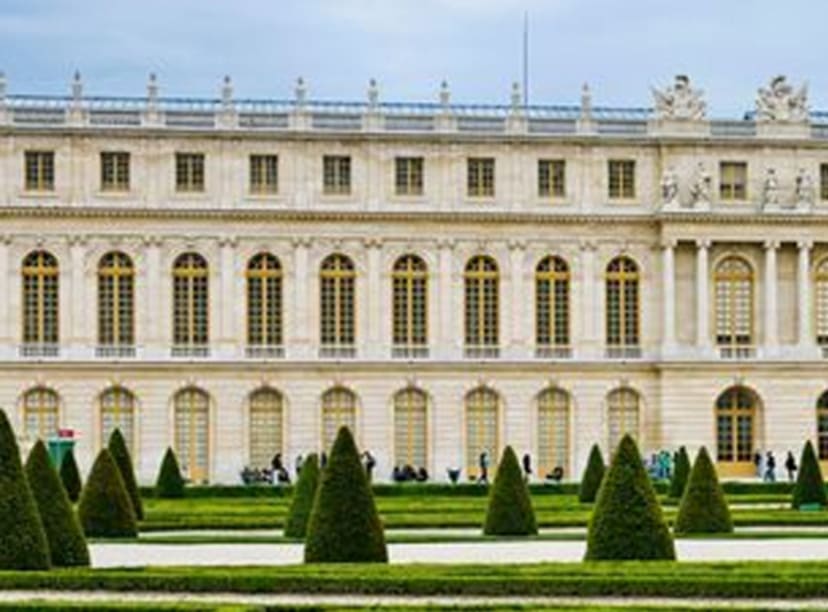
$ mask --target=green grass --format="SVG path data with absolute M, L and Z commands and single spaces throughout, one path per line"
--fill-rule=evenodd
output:
M 287 566 L 275 568 L 248 567 L 108 569 L 104 570 L 70 569 L 47 572 L 0 572 L 0 589 L 101 590 L 131 592 L 270 593 L 396 595 L 519 596 L 568 596 L 591 597 L 608 596 L 746 598 L 828 598 L 828 562 L 754 562 L 732 563 L 615 562 L 611 563 L 552 563 L 517 565 L 352 565 L 344 564 Z

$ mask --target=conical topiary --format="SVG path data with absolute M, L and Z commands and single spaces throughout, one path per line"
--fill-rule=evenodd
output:
M 804 505 L 818 505 L 822 507 L 826 507 L 826 492 L 821 468 L 812 444 L 810 440 L 805 443 L 801 456 L 797 478 L 792 497 L 792 505 L 794 509 L 798 509 Z
M 586 560 L 675 560 L 675 551 L 673 540 L 665 522 L 652 485 L 642 463 L 637 446 L 628 433 L 622 439 L 615 453 L 600 489 L 588 528 Z
M 36 504 L 21 464 L 20 453 L 13 431 L 4 410 L 0 410 L 0 570 L 44 570 L 50 568 L 50 555 L 46 536 L 42 526 Z
M 388 559 L 383 527 L 376 510 L 374 499 L 351 432 L 346 426 L 339 430 L 326 466 L 322 471 L 308 526 L 305 547 L 305 563 L 327 562 L 332 563 L 385 563 Z
M 90 566 L 90 558 L 86 541 L 74 509 L 53 465 L 43 442 L 39 440 L 31 450 L 25 465 L 25 473 L 34 497 L 48 543 L 52 565 L 59 567 L 82 566 Z
M 587 464 L 580 483 L 578 498 L 581 503 L 593 503 L 596 499 L 597 494 L 602 482 L 606 469 L 602 454 L 598 445 L 594 444 L 591 449 Z
M 131 457 L 124 438 L 119 429 L 117 427 L 112 433 L 109 440 L 108 448 L 121 473 L 124 483 L 126 489 L 131 501 L 136 519 L 141 521 L 144 517 L 142 502 L 135 476 Z
M 185 482 L 180 470 L 177 458 L 172 448 L 167 448 L 161 464 L 155 487 L 157 497 L 162 498 L 180 498 L 184 496 Z
M 489 494 L 488 508 L 483 529 L 484 535 L 535 535 L 538 531 L 529 491 L 517 458 L 511 446 L 506 446 L 499 464 L 494 482 Z
M 73 450 L 69 449 L 64 456 L 61 462 L 59 474 L 62 483 L 67 493 L 69 500 L 73 503 L 77 503 L 80 497 L 82 487 L 82 483 L 79 470 L 75 459 Z
M 312 511 L 319 480 L 320 471 L 318 456 L 314 453 L 309 455 L 302 464 L 299 476 L 295 486 L 284 529 L 284 537 L 295 538 L 304 538 L 306 534 L 309 518 Z
M 687 485 L 687 481 L 691 468 L 689 458 L 685 447 L 681 446 L 674 456 L 674 463 L 673 474 L 670 482 L 669 491 L 669 497 L 680 500 Z
M 94 463 L 81 496 L 78 512 L 81 524 L 87 537 L 124 538 L 135 538 L 138 532 L 134 512 L 119 469 L 108 449 L 104 448 L 100 452 Z
M 718 479 L 715 468 L 705 447 L 701 447 L 691 471 L 679 508 L 673 530 L 675 534 L 718 533 L 729 533 L 734 530 L 728 505 Z

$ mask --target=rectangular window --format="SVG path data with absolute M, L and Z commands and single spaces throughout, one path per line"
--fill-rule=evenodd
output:
M 395 160 L 395 181 L 396 195 L 401 196 L 419 196 L 423 194 L 423 157 L 397 157 Z
M 495 193 L 495 162 L 494 158 L 468 158 L 467 163 L 467 193 L 469 197 L 494 197 Z
M 54 151 L 25 151 L 25 189 L 28 191 L 54 191 Z
M 828 200 L 828 164 L 820 164 L 820 200 Z
M 608 164 L 609 181 L 609 199 L 631 199 L 635 198 L 635 160 L 610 160 Z
M 203 192 L 205 188 L 205 155 L 200 153 L 176 153 L 176 190 L 179 192 Z
M 742 201 L 747 199 L 747 164 L 743 162 L 720 162 L 720 199 L 724 201 Z
M 102 152 L 100 157 L 101 161 L 101 191 L 128 191 L 130 183 L 130 154 L 126 152 Z
M 278 156 L 274 155 L 263 155 L 257 154 L 250 156 L 250 165 L 249 169 L 250 183 L 250 194 L 274 194 L 278 193 Z
M 565 164 L 564 160 L 543 159 L 538 161 L 538 196 L 542 198 L 563 198 L 565 195 Z
M 351 156 L 327 155 L 323 157 L 323 193 L 330 195 L 347 195 L 351 193 Z

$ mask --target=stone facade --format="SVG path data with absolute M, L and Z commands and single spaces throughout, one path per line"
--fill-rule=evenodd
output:
M 289 465 L 297 455 L 322 449 L 327 420 L 353 422 L 359 443 L 377 458 L 376 477 L 389 478 L 406 439 L 433 479 L 444 480 L 450 467 L 475 475 L 479 450 L 496 456 L 506 443 L 532 456 L 541 476 L 560 464 L 565 478 L 578 477 L 593 441 L 607 448 L 622 430 L 632 429 L 645 452 L 706 445 L 718 454 L 724 475 L 750 475 L 753 452 L 771 450 L 781 459 L 809 438 L 820 441 L 818 400 L 827 388 L 828 292 L 819 266 L 828 255 L 828 200 L 823 200 L 828 129 L 821 115 L 790 112 L 781 119 L 767 110 L 780 86 L 764 95 L 761 119 L 709 120 L 685 78 L 658 111 L 593 108 L 588 90 L 580 107 L 522 108 L 519 103 L 483 108 L 452 105 L 445 86 L 436 105 L 381 104 L 375 83 L 365 104 L 335 106 L 308 101 L 303 83 L 289 102 L 236 101 L 228 80 L 219 100 L 189 101 L 161 98 L 154 78 L 144 99 L 85 98 L 79 76 L 68 98 L 10 96 L 0 86 L 0 292 L 7 304 L 0 314 L 0 400 L 25 444 L 57 427 L 76 430 L 78 461 L 86 469 L 105 440 L 103 397 L 112 388 L 128 392 L 131 435 L 140 481 L 151 483 L 167 445 L 204 467 L 193 478 L 232 484 L 256 454 L 281 452 Z M 173 265 L 186 252 L 207 260 L 207 342 L 197 350 L 175 351 Z M 344 255 L 354 264 L 354 341 L 345 352 L 326 352 L 321 344 L 321 265 L 332 254 Z M 427 265 L 425 301 L 427 341 L 417 354 L 395 352 L 393 320 L 394 263 L 409 253 Z M 281 341 L 263 351 L 249 347 L 247 263 L 260 252 L 275 255 L 281 268 Z M 132 342 L 115 346 L 101 344 L 101 259 L 110 252 L 125 253 L 133 264 Z M 466 265 L 478 255 L 496 263 L 496 339 L 481 351 L 469 346 Z M 58 342 L 26 340 L 24 319 L 46 307 L 24 283 L 27 256 L 41 251 L 56 259 Z M 566 307 L 561 312 L 565 341 L 539 345 L 537 265 L 550 254 L 567 263 Z M 176 188 L 176 153 L 204 155 L 204 190 L 183 193 Z M 252 194 L 250 155 L 278 155 L 278 189 L 273 194 Z M 102 190 L 101 152 L 128 152 L 129 185 L 123 190 Z M 323 188 L 323 156 L 348 156 L 351 174 L 348 194 L 328 195 Z M 395 168 L 399 157 L 422 159 L 422 194 L 397 196 Z M 494 159 L 493 196 L 468 197 L 469 159 Z M 27 152 L 52 152 L 52 180 L 43 190 L 27 185 Z M 562 195 L 539 195 L 538 160 L 564 161 Z M 620 257 L 635 265 L 635 289 L 611 297 L 612 265 Z M 398 391 L 417 388 L 426 400 L 422 417 L 396 418 Z M 353 416 L 323 413 L 324 395 L 333 388 L 352 392 Z M 613 193 L 611 163 L 632 160 L 634 189 Z M 204 414 L 180 416 L 181 390 L 197 390 L 206 401 Z M 254 414 L 252 395 L 263 388 L 277 392 L 278 412 Z M 484 388 L 496 399 L 490 418 L 469 407 L 469 397 Z M 549 389 L 564 392 L 562 412 L 540 408 Z M 700 166 L 709 174 L 710 202 L 695 197 Z M 621 340 L 612 338 L 613 308 L 623 310 Z M 25 399 L 32 390 L 49 391 L 53 400 Z M 770 169 L 774 173 L 773 202 L 766 201 Z M 274 433 L 271 446 L 255 430 Z M 735 163 L 734 177 L 724 175 L 726 163 Z

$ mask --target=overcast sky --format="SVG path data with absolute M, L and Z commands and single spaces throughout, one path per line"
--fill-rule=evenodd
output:
M 828 1 L 813 0 L 359 0 L 0 0 L 0 68 L 6 72 L 11 93 L 65 93 L 73 70 L 81 70 L 89 94 L 143 95 L 148 72 L 157 71 L 163 95 L 215 96 L 224 74 L 232 75 L 238 97 L 290 98 L 296 76 L 305 76 L 313 99 L 363 99 L 369 77 L 379 80 L 382 100 L 409 101 L 435 100 L 439 82 L 447 78 L 455 101 L 507 103 L 511 81 L 521 80 L 523 13 L 528 10 L 530 23 L 530 103 L 577 103 L 582 82 L 590 82 L 596 105 L 651 105 L 649 86 L 669 83 L 675 73 L 686 73 L 706 92 L 712 115 L 736 115 L 753 106 L 756 89 L 775 74 L 788 74 L 795 84 L 809 80 L 812 108 L 828 108 L 828 34 Z

